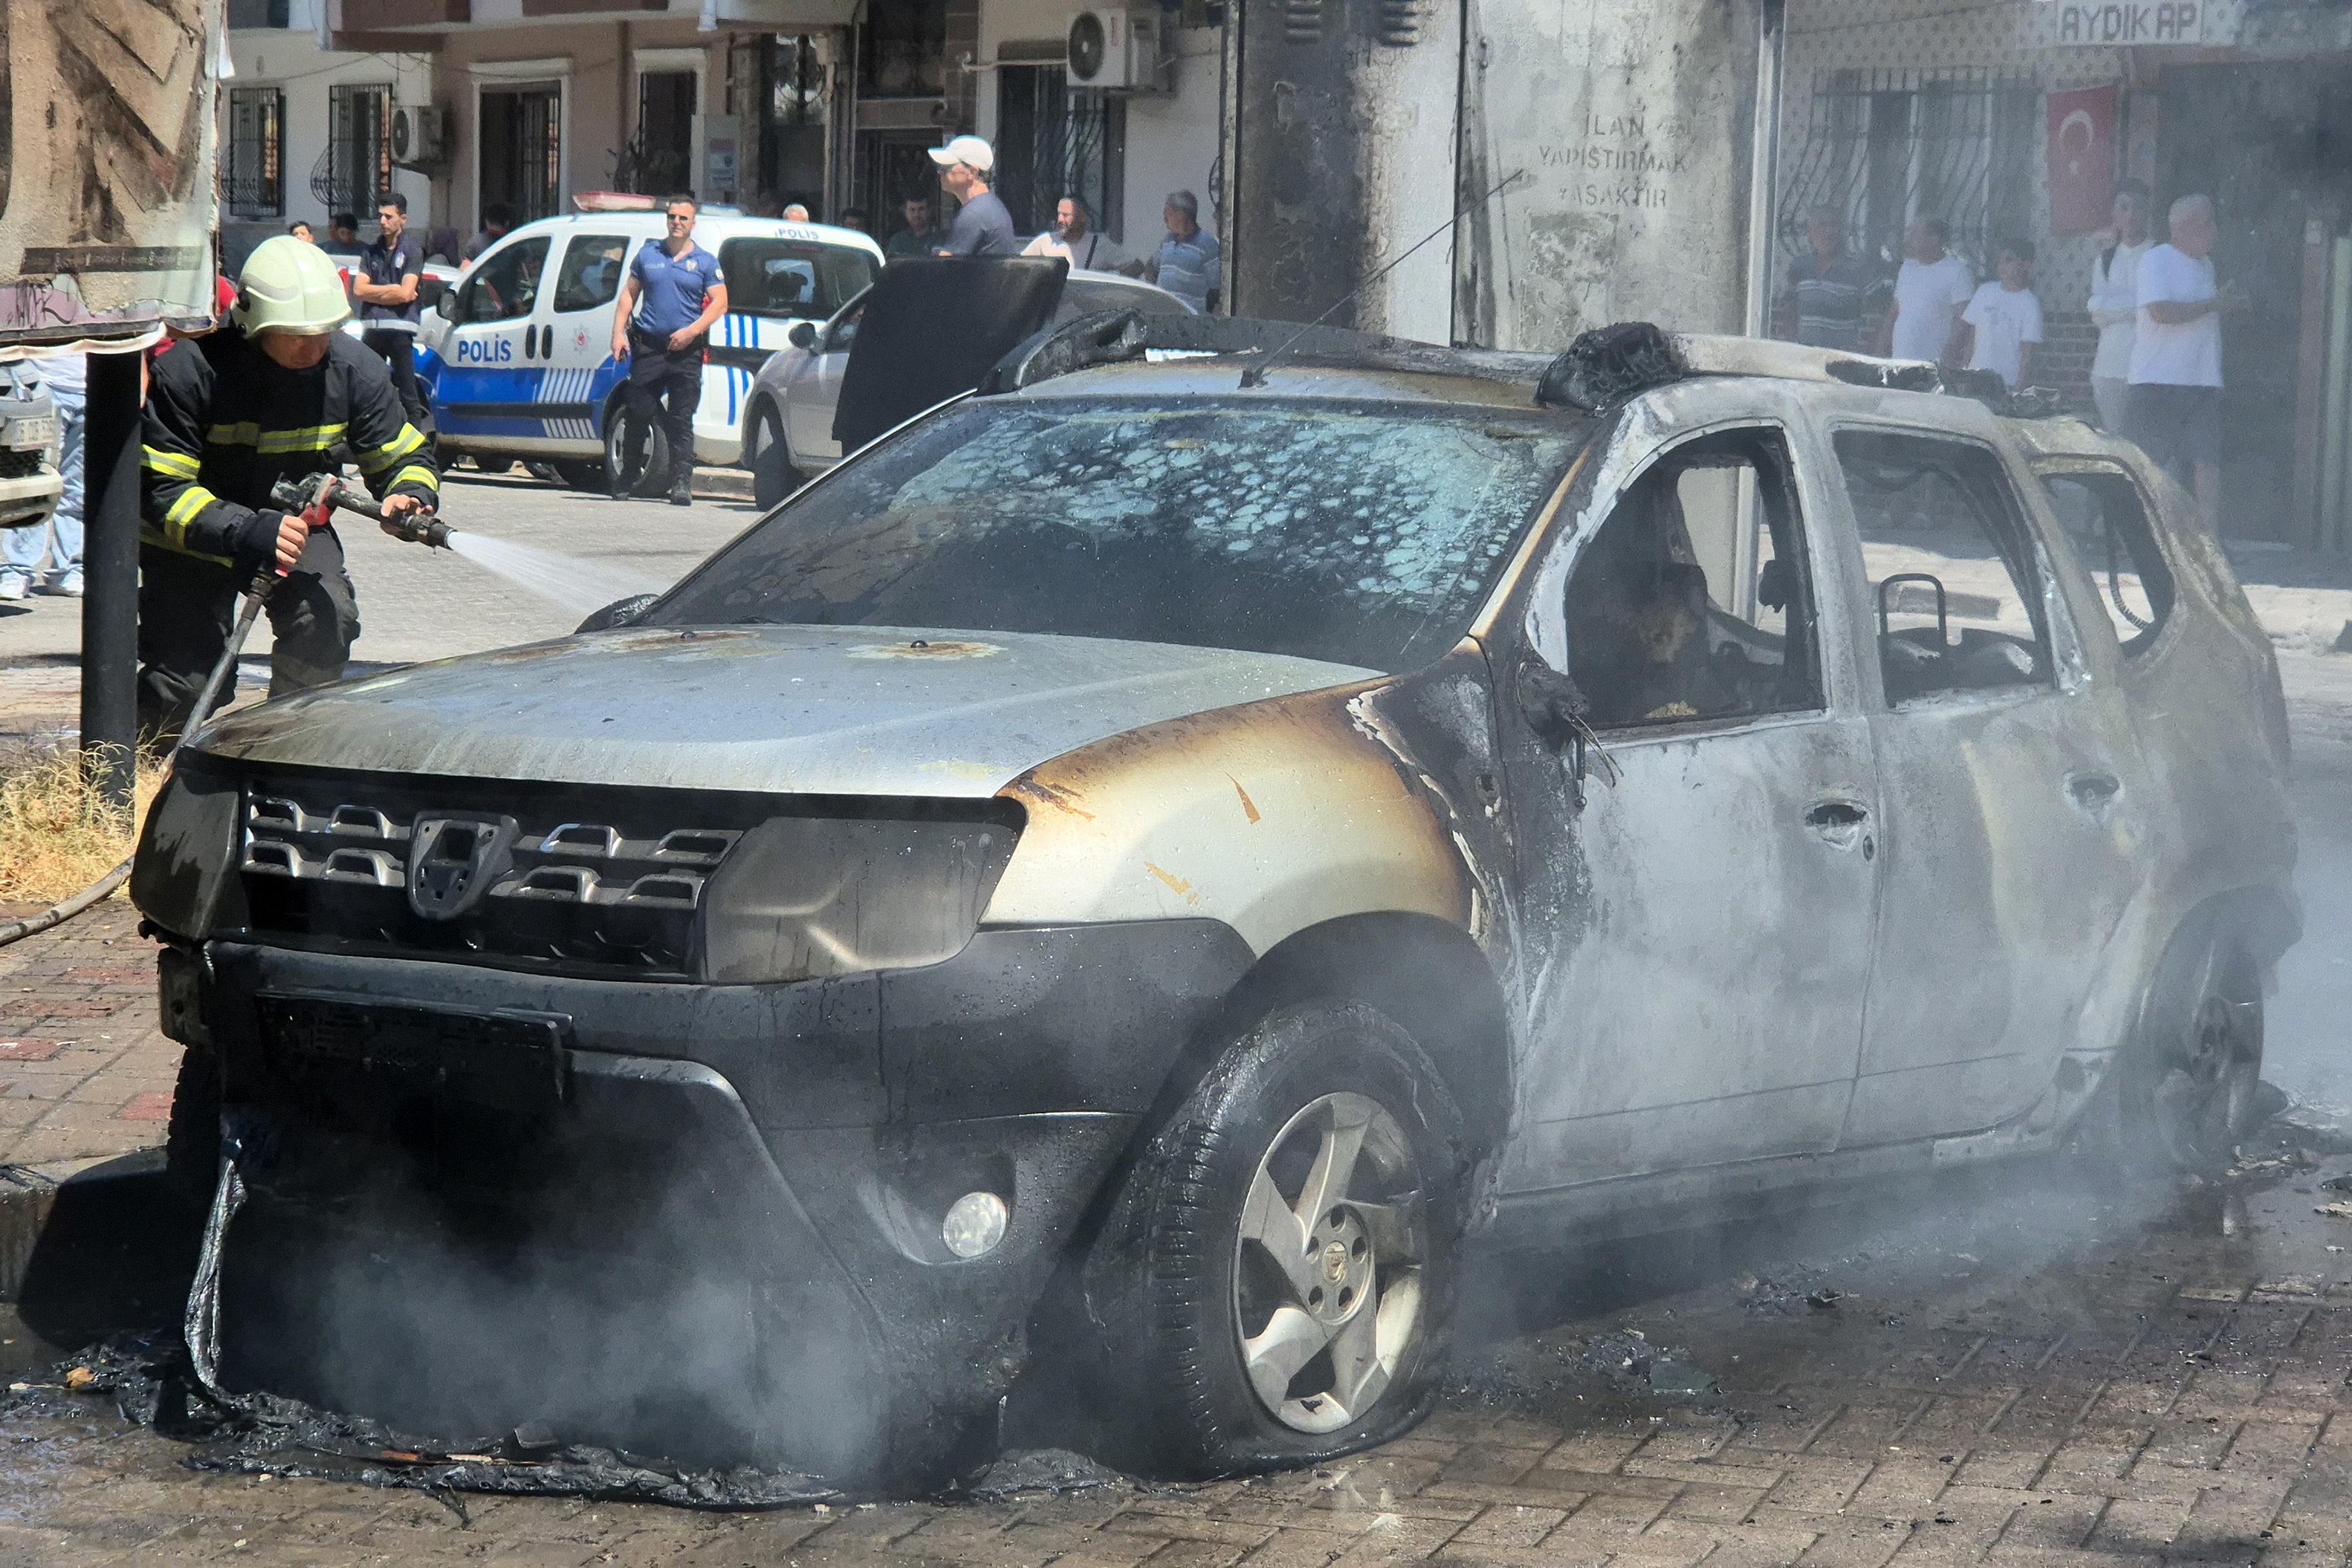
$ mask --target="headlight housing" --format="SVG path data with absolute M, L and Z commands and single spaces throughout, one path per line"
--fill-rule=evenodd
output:
M 702 979 L 718 984 L 775 983 L 929 965 L 952 957 L 968 943 L 1017 841 L 1022 818 L 1011 803 L 989 801 L 961 819 L 925 815 L 847 817 L 789 816 L 772 817 L 744 835 L 706 888 L 699 918 Z

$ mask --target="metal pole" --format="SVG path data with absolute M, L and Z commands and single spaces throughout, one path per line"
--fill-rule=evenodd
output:
M 134 784 L 139 566 L 138 561 L 142 355 L 130 353 L 88 355 L 85 454 L 85 527 L 81 679 L 80 741 L 85 773 L 110 803 L 127 807 Z

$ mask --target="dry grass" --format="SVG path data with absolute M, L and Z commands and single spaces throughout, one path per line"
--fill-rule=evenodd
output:
M 109 806 L 84 782 L 78 750 L 68 742 L 23 747 L 0 757 L 0 901 L 51 904 L 94 882 L 131 853 L 140 823 L 163 778 L 159 759 L 142 757 L 132 811 Z

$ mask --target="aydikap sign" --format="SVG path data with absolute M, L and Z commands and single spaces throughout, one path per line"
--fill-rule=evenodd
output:
M 2105 3 L 2078 3 L 2073 0 L 2036 6 L 2045 14 L 2044 26 L 2048 42 L 2063 45 L 2131 47 L 2226 43 L 2234 36 L 2240 6 L 2228 0 L 2109 0 Z

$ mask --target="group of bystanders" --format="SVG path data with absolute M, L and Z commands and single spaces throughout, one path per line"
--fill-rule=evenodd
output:
M 2101 335 L 2090 378 L 2101 425 L 2142 447 L 2160 465 L 2191 484 L 2208 522 L 2219 521 L 2221 366 L 2220 318 L 2248 303 L 2236 286 L 2217 287 L 2210 255 L 2217 233 L 2211 199 L 2202 195 L 2183 195 L 2168 211 L 2168 243 L 2153 240 L 2150 192 L 2137 180 L 2120 184 L 2094 268 L 2088 310 Z M 1888 279 L 1847 247 L 1844 214 L 1826 205 L 1809 215 L 1807 252 L 1790 264 L 1788 294 L 1797 342 L 1829 349 L 1864 350 L 1866 316 L 1884 311 L 1874 348 L 1883 354 L 1993 372 L 2013 391 L 2034 383 L 2034 353 L 2046 338 L 2042 304 L 2031 285 L 2035 247 L 2021 237 L 2000 242 L 1995 279 L 1979 284 L 1967 260 L 1949 250 L 1948 226 L 1934 216 L 1916 217 L 1904 233 L 1902 264 Z

